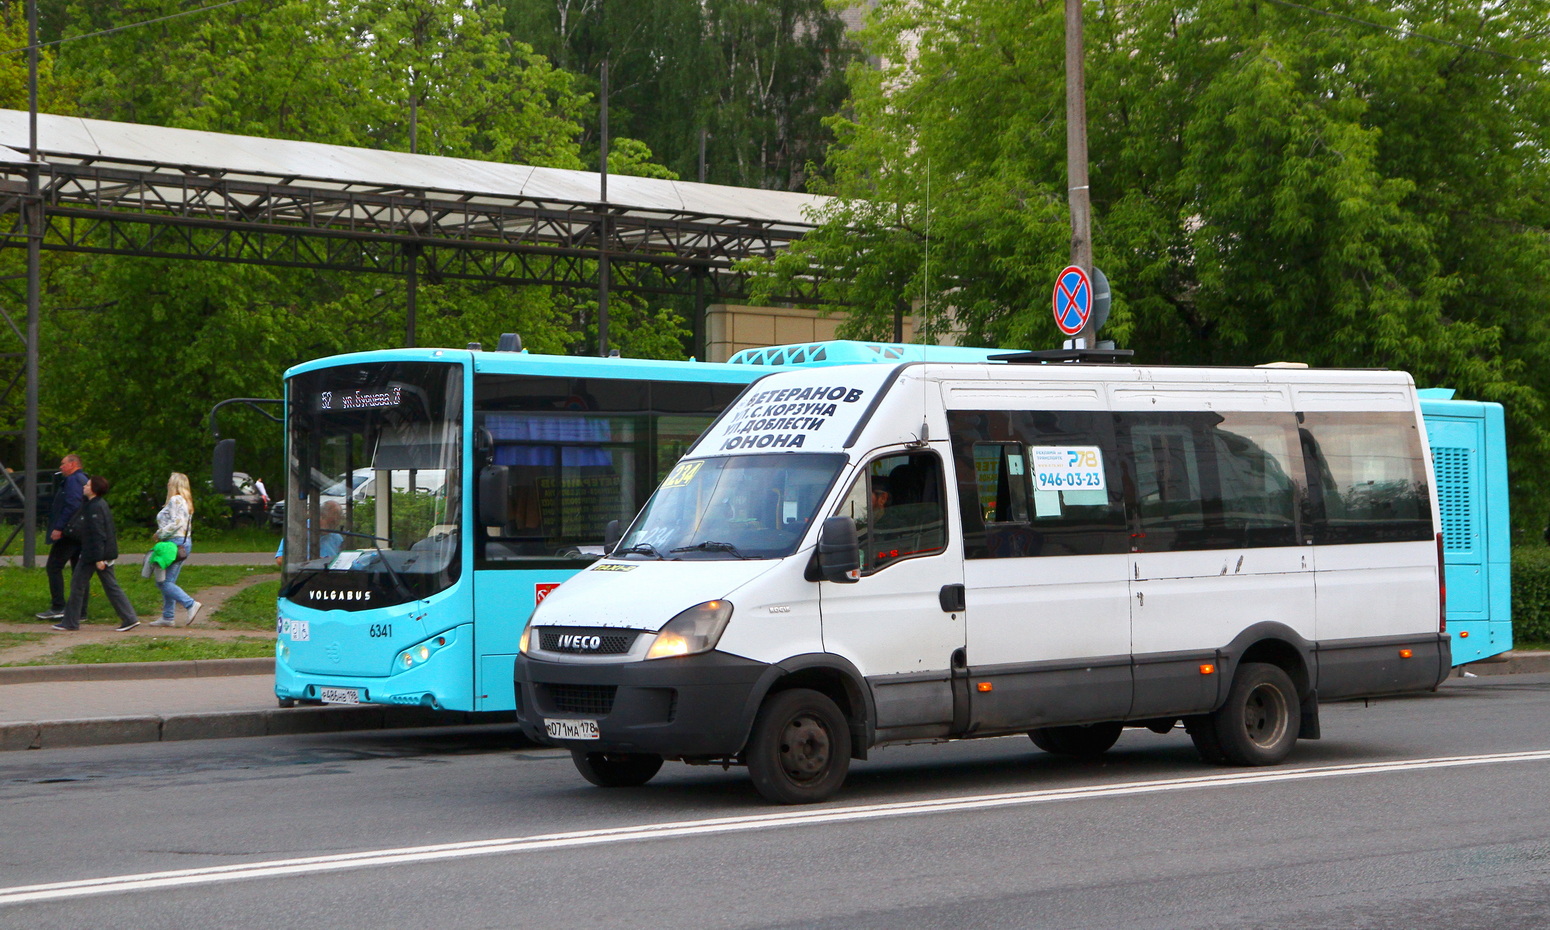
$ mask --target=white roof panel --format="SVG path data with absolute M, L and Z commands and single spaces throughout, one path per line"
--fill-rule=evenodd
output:
M 203 169 L 270 180 L 279 179 L 316 187 L 429 190 L 495 199 L 526 199 L 591 206 L 600 202 L 600 177 L 598 173 L 237 135 L 44 114 L 38 114 L 39 151 L 47 162 L 76 161 Z M 754 221 L 784 226 L 811 226 L 808 210 L 822 204 L 827 198 L 799 193 L 614 175 L 608 178 L 610 207 L 680 217 L 686 214 Z M 24 111 L 0 109 L 0 145 L 25 153 L 28 143 L 28 114 Z

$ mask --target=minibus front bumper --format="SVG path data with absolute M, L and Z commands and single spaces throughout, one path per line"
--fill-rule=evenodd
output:
M 514 678 L 518 721 L 528 738 L 571 749 L 658 754 L 669 757 L 730 757 L 743 750 L 763 683 L 771 665 L 714 651 L 697 656 L 608 664 L 557 663 L 520 655 L 515 659 Z M 570 733 L 590 731 L 589 722 L 596 725 L 597 738 L 570 738 L 552 735 L 548 724 L 561 721 L 559 728 Z

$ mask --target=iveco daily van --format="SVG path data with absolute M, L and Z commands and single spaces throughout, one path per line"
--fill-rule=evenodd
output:
M 1443 615 L 1438 514 L 1417 393 L 1408 374 L 1379 371 L 1053 364 L 1010 356 L 1006 362 L 850 366 L 777 372 L 753 384 L 675 465 L 610 554 L 548 594 L 529 619 L 515 664 L 517 716 L 530 737 L 570 749 L 582 776 L 601 786 L 644 784 L 666 760 L 746 765 L 759 792 L 778 803 L 817 802 L 840 787 L 851 761 L 889 744 L 1027 733 L 1041 750 L 1086 757 L 1106 751 L 1127 726 L 1167 733 L 1181 722 L 1206 761 L 1247 766 L 1280 763 L 1298 739 L 1319 737 L 1318 701 L 1435 688 L 1451 668 Z

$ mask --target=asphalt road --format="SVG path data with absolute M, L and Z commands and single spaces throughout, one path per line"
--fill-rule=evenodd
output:
M 644 788 L 605 790 L 585 785 L 563 752 L 508 749 L 511 731 L 502 727 L 165 743 L 9 753 L 0 758 L 0 927 L 272 928 L 693 927 L 1493 928 L 1550 926 L 1550 674 L 1450 680 L 1438 694 L 1324 707 L 1324 740 L 1301 743 L 1288 764 L 1266 770 L 1203 766 L 1184 735 L 1130 731 L 1100 764 L 1080 764 L 1040 753 L 1022 738 L 887 749 L 854 766 L 845 790 L 825 805 L 782 809 L 762 803 L 742 772 L 671 765 Z

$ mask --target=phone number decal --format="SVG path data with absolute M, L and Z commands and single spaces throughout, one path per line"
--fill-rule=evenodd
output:
M 1105 490 L 1106 486 L 1101 451 L 1097 446 L 1043 446 L 1030 448 L 1033 472 L 1037 490 L 1057 491 L 1062 490 Z

